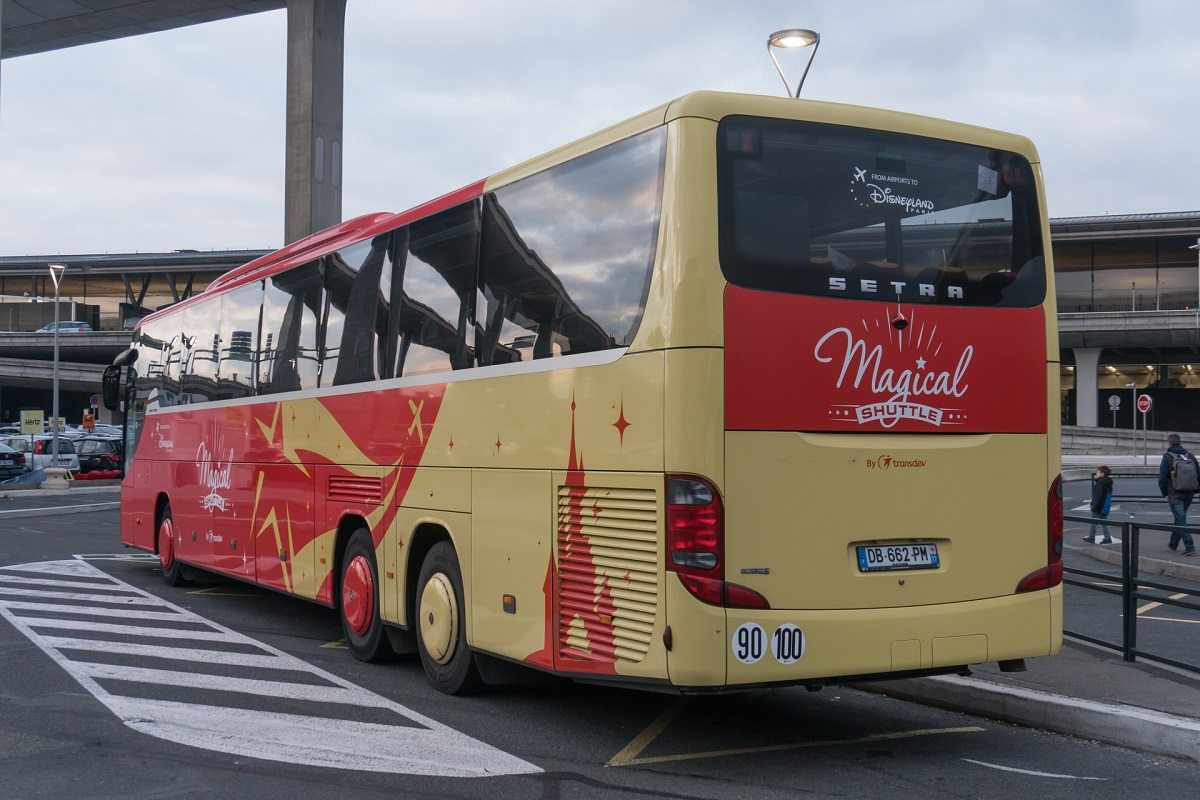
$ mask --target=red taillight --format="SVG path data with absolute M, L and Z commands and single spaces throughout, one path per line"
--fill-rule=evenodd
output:
M 667 568 L 683 575 L 695 575 L 719 580 L 723 578 L 723 510 L 719 494 L 713 485 L 704 479 L 692 476 L 667 476 Z
M 1047 499 L 1047 566 L 1028 575 L 1019 582 L 1015 592 L 1019 593 L 1051 588 L 1061 583 L 1063 574 L 1062 554 L 1063 542 L 1063 504 L 1061 475 L 1057 475 L 1051 485 Z
M 719 492 L 711 482 L 698 476 L 684 475 L 668 475 L 667 480 L 666 549 L 668 570 L 676 573 L 684 587 L 695 597 L 706 603 L 734 607 L 769 608 L 767 601 L 756 591 L 724 581 L 724 527 L 723 508 Z

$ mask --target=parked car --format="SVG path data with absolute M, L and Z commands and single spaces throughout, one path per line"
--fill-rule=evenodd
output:
M 0 444 L 0 480 L 18 476 L 25 473 L 29 468 L 24 454 L 5 444 Z
M 61 321 L 57 323 L 57 329 L 59 333 L 70 332 L 92 332 L 93 328 L 90 323 L 73 320 L 71 321 Z M 55 329 L 56 323 L 50 323 L 38 329 L 34 332 L 44 332 L 53 333 Z
M 74 441 L 79 463 L 79 472 L 86 473 L 95 470 L 109 470 L 121 468 L 121 440 L 105 437 L 84 437 Z
M 75 472 L 79 471 L 79 460 L 72 440 L 60 436 L 58 442 L 58 455 L 56 459 L 51 453 L 53 437 L 48 434 L 31 436 L 14 436 L 4 437 L 0 442 L 24 454 L 32 469 L 43 469 L 55 466 Z

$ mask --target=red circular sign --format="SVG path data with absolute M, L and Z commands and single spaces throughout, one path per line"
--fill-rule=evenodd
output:
M 1149 412 L 1152 407 L 1152 401 L 1151 396 L 1144 394 L 1138 396 L 1137 403 L 1137 407 L 1140 412 L 1145 413 Z

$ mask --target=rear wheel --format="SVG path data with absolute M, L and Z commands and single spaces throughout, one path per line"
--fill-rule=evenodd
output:
M 343 557 L 340 584 L 340 606 L 342 623 L 348 647 L 357 659 L 368 662 L 385 660 L 393 655 L 379 612 L 379 584 L 373 539 L 366 528 L 356 531 L 352 536 Z
M 449 694 L 463 694 L 478 690 L 482 684 L 473 654 L 466 642 L 466 628 L 461 573 L 453 546 L 448 542 L 438 542 L 428 553 L 422 566 L 417 586 L 416 609 L 416 624 L 418 649 L 427 677 L 435 688 Z
M 164 507 L 160 520 L 157 534 L 158 552 L 164 580 L 169 586 L 181 586 L 189 583 L 184 574 L 183 566 L 176 557 L 175 550 L 175 530 L 173 524 L 170 506 L 168 502 Z

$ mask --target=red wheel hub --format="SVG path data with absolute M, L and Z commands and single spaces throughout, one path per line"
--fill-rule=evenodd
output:
M 158 539 L 158 544 L 160 563 L 163 569 L 170 569 L 174 562 L 173 545 L 173 525 L 171 519 L 167 518 L 162 521 L 160 525 Z
M 363 555 L 355 555 L 348 564 L 343 577 L 342 586 L 342 607 L 343 615 L 349 629 L 359 636 L 365 636 L 371 627 L 374 614 L 375 592 L 374 580 L 369 561 Z

